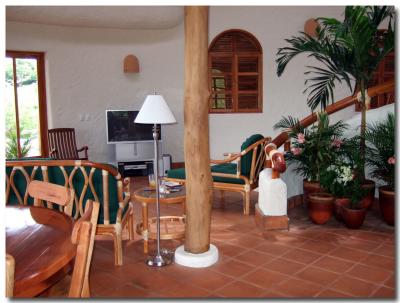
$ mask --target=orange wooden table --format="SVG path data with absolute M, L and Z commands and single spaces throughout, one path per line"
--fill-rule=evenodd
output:
M 33 297 L 39 294 L 50 286 L 55 283 L 67 273 L 68 265 L 74 257 L 76 253 L 76 248 L 71 241 L 71 235 L 74 223 L 72 218 L 62 213 L 55 210 L 40 207 L 22 206 L 7 206 L 5 210 L 6 244 L 6 252 L 15 258 L 14 297 Z

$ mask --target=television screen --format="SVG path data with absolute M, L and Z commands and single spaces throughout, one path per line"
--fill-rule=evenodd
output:
M 117 110 L 106 110 L 107 134 L 107 143 L 120 143 L 124 142 L 147 141 L 153 141 L 153 124 L 143 124 L 135 123 L 134 121 L 139 111 Z M 161 130 L 160 125 L 158 125 L 159 133 L 159 140 L 161 140 Z

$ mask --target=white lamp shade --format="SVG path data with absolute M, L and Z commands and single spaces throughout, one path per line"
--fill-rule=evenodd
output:
M 168 124 L 177 123 L 175 118 L 162 95 L 148 95 L 145 100 L 134 122 L 144 124 Z

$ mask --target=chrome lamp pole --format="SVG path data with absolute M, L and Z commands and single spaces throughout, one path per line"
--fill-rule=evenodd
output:
M 147 260 L 146 259 L 146 264 L 150 266 L 159 267 L 167 265 L 172 263 L 172 257 L 167 254 L 162 255 L 160 248 L 160 200 L 159 182 L 158 165 L 158 142 L 159 134 L 157 124 L 154 124 L 153 129 L 154 148 L 155 158 L 154 169 L 156 188 L 156 217 L 157 239 L 157 252 L 156 256 L 149 256 Z
M 176 120 L 173 115 L 164 99 L 161 95 L 148 95 L 144 103 L 135 120 L 135 123 L 153 124 L 154 154 L 155 163 L 154 164 L 154 169 L 156 188 L 156 217 L 157 239 L 157 252 L 155 256 L 149 256 L 146 262 L 147 265 L 157 267 L 161 267 L 172 263 L 172 256 L 168 254 L 162 254 L 160 247 L 160 205 L 159 176 L 158 169 L 159 155 L 158 148 L 159 130 L 156 124 L 169 124 L 176 123 Z

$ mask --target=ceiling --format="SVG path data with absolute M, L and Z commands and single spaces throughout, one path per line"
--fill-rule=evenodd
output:
M 34 23 L 41 24 L 67 26 L 86 27 L 114 28 L 123 29 L 165 29 L 174 27 L 183 21 L 184 13 L 183 7 L 175 6 L 6 6 L 6 21 L 12 21 Z

